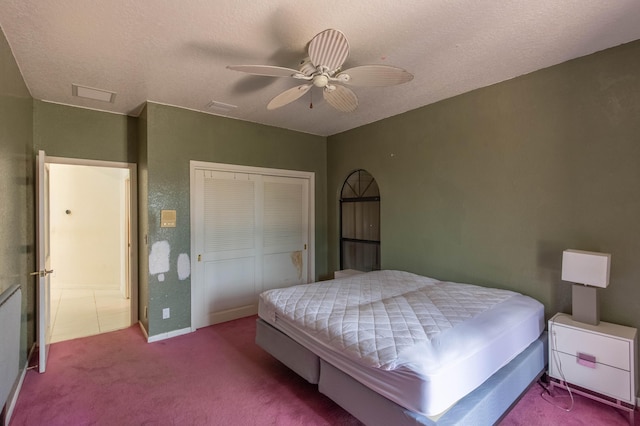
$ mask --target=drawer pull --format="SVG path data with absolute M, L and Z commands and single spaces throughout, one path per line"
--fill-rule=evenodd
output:
M 581 353 L 577 353 L 577 363 L 586 367 L 591 368 L 596 368 L 596 358 L 595 356 Z

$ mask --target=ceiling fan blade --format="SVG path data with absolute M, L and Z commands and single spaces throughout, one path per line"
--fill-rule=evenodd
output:
M 352 112 L 356 110 L 358 106 L 358 101 L 357 97 L 353 91 L 343 86 L 337 85 L 328 85 L 323 91 L 324 99 L 333 107 L 342 112 Z
M 272 99 L 267 106 L 267 109 L 272 110 L 286 105 L 296 100 L 302 96 L 309 91 L 313 84 L 304 84 L 292 88 L 285 91 L 281 93 Z
M 343 33 L 334 29 L 329 29 L 320 33 L 313 38 L 309 45 L 308 52 L 312 63 L 316 66 L 322 66 L 327 68 L 329 72 L 339 69 L 345 61 L 349 53 L 349 45 L 347 40 Z
M 401 68 L 384 65 L 365 65 L 348 69 L 338 74 L 335 78 L 339 81 L 346 84 L 357 86 L 377 87 L 397 85 L 411 81 L 414 77 L 412 74 Z
M 294 69 L 282 67 L 265 65 L 235 65 L 231 66 L 226 67 L 231 70 L 244 72 L 249 74 L 265 76 L 276 77 L 291 77 L 298 78 L 297 75 L 301 75 L 300 71 Z

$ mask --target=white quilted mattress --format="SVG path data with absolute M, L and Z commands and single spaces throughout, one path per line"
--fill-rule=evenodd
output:
M 370 388 L 406 408 L 427 416 L 438 415 L 478 386 L 534 341 L 544 329 L 544 309 L 542 304 L 529 297 L 509 291 L 441 281 L 406 272 L 386 270 L 367 273 L 334 280 L 267 291 L 260 295 L 259 316 L 327 361 Z

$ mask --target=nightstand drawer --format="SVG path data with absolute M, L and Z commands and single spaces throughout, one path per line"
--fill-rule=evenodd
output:
M 593 368 L 578 363 L 576 357 L 560 352 L 552 351 L 552 359 L 549 360 L 550 368 L 550 375 L 556 378 L 597 392 L 635 405 L 635 396 L 631 398 L 631 377 L 628 371 L 621 370 L 604 364 L 596 363 Z M 564 379 L 559 373 L 557 365 L 559 360 Z
M 556 324 L 552 324 L 551 327 L 550 343 L 553 349 L 575 357 L 580 353 L 595 357 L 595 362 L 617 368 L 629 372 L 631 369 L 631 363 L 630 356 L 631 350 L 629 341 L 571 328 Z

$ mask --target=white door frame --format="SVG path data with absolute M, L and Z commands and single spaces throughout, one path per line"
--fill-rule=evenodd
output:
M 46 164 L 58 164 L 83 166 L 116 168 L 129 170 L 129 189 L 128 194 L 129 198 L 128 202 L 129 206 L 129 238 L 128 275 L 129 286 L 130 290 L 131 316 L 131 324 L 138 323 L 138 249 L 137 232 L 138 214 L 137 191 L 137 165 L 132 163 L 70 158 L 46 156 Z
M 195 325 L 196 321 L 195 316 L 197 310 L 193 308 L 198 301 L 194 289 L 196 280 L 194 276 L 198 262 L 195 244 L 195 210 L 196 180 L 195 176 L 196 170 L 204 170 L 263 175 L 268 176 L 290 177 L 308 179 L 309 185 L 308 225 L 309 229 L 308 242 L 309 246 L 308 251 L 308 262 L 306 282 L 311 282 L 315 281 L 315 172 L 280 169 L 207 162 L 190 160 L 190 211 L 191 269 L 192 273 L 191 278 L 191 330 L 196 331 Z

